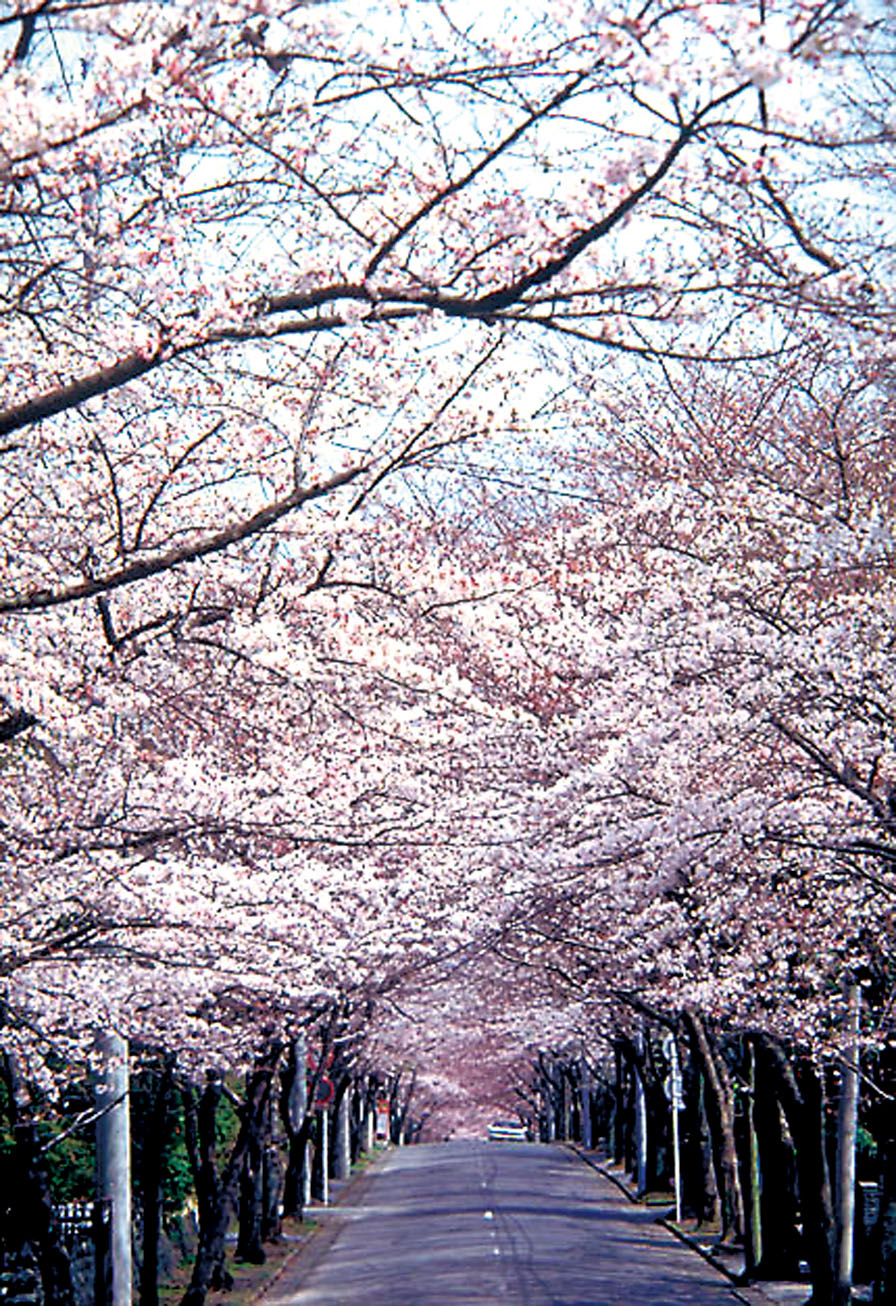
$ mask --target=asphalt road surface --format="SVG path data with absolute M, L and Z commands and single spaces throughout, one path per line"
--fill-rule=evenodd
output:
M 654 1220 L 654 1213 L 630 1204 L 615 1186 L 566 1149 L 535 1144 L 477 1142 L 472 1140 L 394 1150 L 362 1183 L 362 1192 L 321 1216 L 336 1225 L 321 1240 L 320 1248 L 270 1290 L 263 1306 L 480 1306 L 484 1303 L 517 1303 L 528 1306 L 731 1306 L 737 1298 L 727 1280 Z

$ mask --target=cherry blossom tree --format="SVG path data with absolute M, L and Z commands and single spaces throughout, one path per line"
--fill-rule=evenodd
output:
M 95 1028 L 112 1025 L 203 1070 L 212 1058 L 248 1064 L 312 1010 L 350 994 L 385 1010 L 406 992 L 449 1022 L 426 1091 L 447 1091 L 486 1040 L 491 1060 L 515 1059 L 521 1037 L 546 1046 L 613 1033 L 627 1001 L 742 1024 L 822 1050 L 837 1044 L 830 983 L 857 964 L 881 976 L 878 1039 L 888 1031 L 892 831 L 892 407 L 885 332 L 892 304 L 892 252 L 881 163 L 891 143 L 886 16 L 841 4 L 627 6 L 578 3 L 471 20 L 458 6 L 406 5 L 387 34 L 363 5 L 15 3 L 0 21 L 2 122 L 0 483 L 4 584 L 0 595 L 4 1045 L 44 1084 L 49 1060 L 85 1059 Z M 420 1056 L 422 1085 L 433 1048 L 384 1016 L 383 1040 Z M 465 1006 L 473 974 L 484 997 Z

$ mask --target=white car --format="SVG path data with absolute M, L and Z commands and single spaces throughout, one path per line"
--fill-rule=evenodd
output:
M 519 1141 L 524 1142 L 528 1141 L 528 1132 L 526 1126 L 519 1122 L 501 1120 L 493 1122 L 488 1128 L 488 1141 Z

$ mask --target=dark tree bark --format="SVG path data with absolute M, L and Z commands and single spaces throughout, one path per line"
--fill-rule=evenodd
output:
M 636 1085 L 634 1071 L 628 1063 L 624 1061 L 624 1076 L 625 1092 L 623 1112 L 624 1125 L 623 1142 L 623 1160 L 626 1170 L 631 1174 L 635 1172 L 637 1166 L 636 1151 Z
M 893 1100 L 896 1095 L 896 1046 L 888 1043 L 882 1051 L 878 1077 L 883 1094 L 875 1097 L 871 1121 L 872 1132 L 878 1145 L 879 1189 L 879 1210 L 875 1234 L 877 1265 L 873 1299 L 876 1306 L 883 1306 L 896 1300 L 896 1115 Z
M 289 1134 L 288 1145 L 288 1156 L 283 1188 L 283 1206 L 285 1215 L 301 1218 L 303 1213 L 306 1167 L 308 1160 L 308 1146 L 311 1140 L 313 1121 L 312 1117 L 306 1113 L 297 1131 Z
M 23 710 L 16 710 L 0 720 L 0 743 L 8 742 L 29 729 L 37 723 L 37 718 Z
M 614 1163 L 618 1165 L 624 1162 L 626 1155 L 626 1129 L 625 1125 L 626 1115 L 625 1074 L 623 1053 L 617 1041 L 613 1043 L 615 1075 L 613 1090 L 613 1128 L 612 1155 Z
M 411 1102 L 416 1088 L 417 1072 L 415 1068 L 411 1074 L 410 1081 L 403 1095 L 401 1093 L 401 1075 L 397 1076 L 394 1084 L 392 1096 L 392 1106 L 393 1110 L 392 1119 L 392 1141 L 397 1144 L 402 1143 Z
M 717 1054 L 703 1020 L 695 1010 L 688 1008 L 683 1013 L 684 1023 L 701 1070 L 704 1086 L 704 1102 L 711 1139 L 714 1163 L 721 1204 L 721 1239 L 732 1238 L 743 1241 L 745 1229 L 745 1215 L 734 1128 L 734 1097 L 729 1075 L 722 1059 Z
M 303 1042 L 298 1040 L 289 1045 L 286 1061 L 280 1076 L 280 1117 L 287 1136 L 287 1162 L 283 1185 L 283 1209 L 285 1215 L 302 1218 L 303 1214 L 308 1149 L 313 1126 L 313 1114 L 309 1109 L 311 1098 L 305 1085 L 298 1082 L 299 1076 L 304 1082 L 307 1070 Z
M 692 1055 L 683 1071 L 683 1087 L 685 1104 L 683 1137 L 683 1206 L 692 1212 L 700 1226 L 719 1227 L 721 1220 L 721 1209 L 713 1162 L 711 1138 L 704 1105 L 705 1096 L 703 1079 Z
M 544 1053 L 539 1053 L 539 1070 L 544 1106 L 544 1141 L 550 1142 L 559 1137 L 560 1128 L 559 1089 L 559 1083 L 548 1058 Z
M 200 1226 L 199 1245 L 190 1284 L 180 1306 L 203 1306 L 207 1292 L 222 1282 L 226 1234 L 233 1212 L 241 1174 L 253 1135 L 259 1131 L 282 1049 L 278 1043 L 259 1061 L 250 1078 L 246 1100 L 242 1108 L 240 1129 L 222 1175 L 218 1176 L 214 1147 L 214 1118 L 221 1090 L 220 1080 L 211 1075 L 199 1111 L 200 1169 Z
M 281 1154 L 283 1138 L 278 1125 L 279 1116 L 274 1107 L 273 1094 L 268 1099 L 266 1111 L 267 1122 L 266 1131 L 266 1143 L 263 1154 L 263 1191 L 262 1242 L 276 1242 L 282 1238 L 282 1221 L 281 1214 L 285 1174 Z
M 198 1133 L 200 1148 L 200 1165 L 197 1192 L 200 1233 L 200 1256 L 203 1250 L 203 1229 L 208 1233 L 216 1225 L 218 1213 L 223 1207 L 223 1193 L 218 1170 L 217 1141 L 217 1116 L 224 1087 L 219 1076 L 210 1072 L 207 1080 L 206 1087 L 200 1099 L 198 1113 Z M 230 1278 L 224 1267 L 224 1248 L 222 1239 L 214 1260 L 214 1266 L 209 1278 L 209 1286 L 228 1290 L 232 1286 Z
M 775 1088 L 775 1080 L 753 1039 L 756 1056 L 756 1088 L 754 1104 L 754 1117 L 759 1147 L 762 1180 L 760 1202 L 761 1223 L 764 1233 L 760 1258 L 752 1271 L 755 1278 L 771 1280 L 787 1280 L 799 1278 L 800 1247 L 796 1160 L 794 1143 Z
M 781 1045 L 768 1036 L 759 1035 L 755 1043 L 761 1054 L 760 1067 L 766 1067 L 774 1082 L 795 1146 L 805 1250 L 811 1273 L 813 1306 L 836 1306 L 837 1292 L 835 1265 L 836 1240 L 831 1186 L 826 1144 L 826 1132 L 824 1115 L 825 1097 L 822 1077 L 810 1059 L 803 1058 L 796 1075 Z
M 75 1306 L 70 1259 L 60 1239 L 54 1219 L 52 1194 L 35 1124 L 30 1114 L 27 1093 L 14 1057 L 2 1054 L 2 1072 L 7 1091 L 9 1116 L 14 1143 L 9 1169 L 15 1198 L 9 1205 L 8 1216 L 11 1225 L 6 1232 L 7 1244 L 19 1251 L 30 1244 L 37 1261 L 46 1306 Z
M 665 1185 L 668 1179 L 667 1169 L 663 1159 L 668 1153 L 668 1129 L 667 1125 L 670 1109 L 663 1085 L 646 1051 L 641 1051 L 631 1039 L 621 1036 L 617 1045 L 630 1065 L 633 1078 L 643 1085 L 647 1121 L 646 1172 L 645 1182 L 647 1190 L 655 1190 Z
M 267 1258 L 263 1244 L 264 1155 L 267 1138 L 267 1105 L 257 1120 L 249 1123 L 247 1144 L 239 1176 L 238 1225 L 238 1236 L 235 1252 L 236 1259 L 254 1264 L 263 1264 Z M 247 1083 L 247 1102 L 251 1094 L 251 1077 Z
M 140 1306 L 158 1306 L 159 1250 L 163 1219 L 163 1167 L 164 1149 L 168 1136 L 168 1123 L 174 1087 L 175 1058 L 173 1054 L 166 1054 L 161 1075 L 157 1076 L 156 1089 L 149 1121 L 147 1136 L 144 1142 L 141 1187 L 143 1226 L 143 1255 L 140 1278 Z

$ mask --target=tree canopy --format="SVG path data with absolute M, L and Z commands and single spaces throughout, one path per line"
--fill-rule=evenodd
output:
M 818 1048 L 837 1035 L 836 987 L 845 969 L 865 968 L 879 986 L 868 1038 L 891 1031 L 896 757 L 893 744 L 894 521 L 892 359 L 892 35 L 885 7 L 842 3 L 564 3 L 478 15 L 462 4 L 403 3 L 384 15 L 360 3 L 15 1 L 0 20 L 0 338 L 4 367 L 0 414 L 0 718 L 3 1040 L 39 1081 L 110 1025 L 204 1067 L 214 1056 L 250 1060 L 261 1040 L 333 997 L 360 996 L 378 1013 L 370 1037 L 429 1070 L 431 1092 L 450 1099 L 487 1042 L 490 1065 L 530 1044 L 599 1036 L 629 1000 L 761 1026 Z

